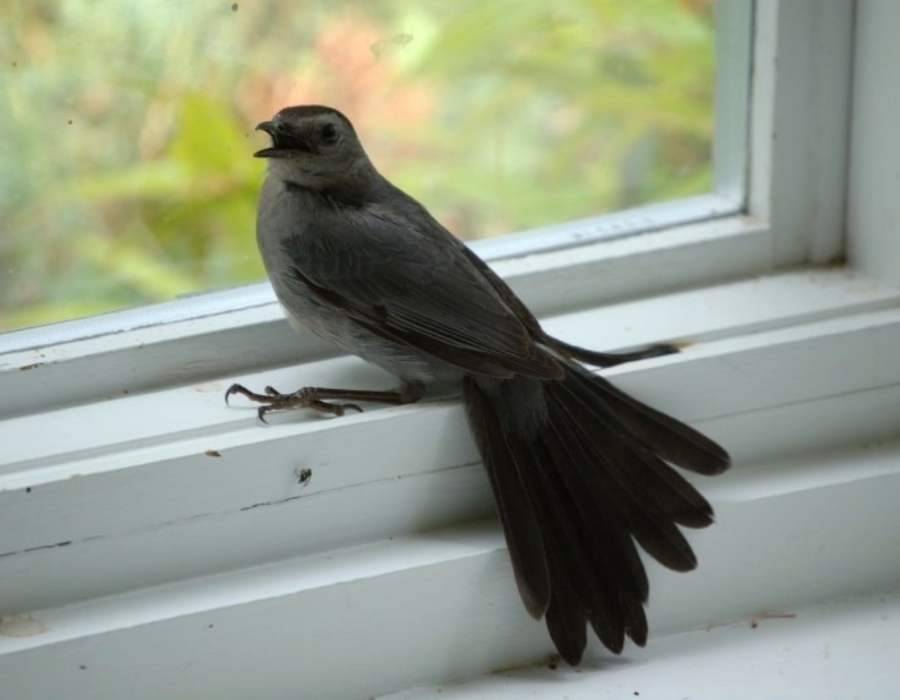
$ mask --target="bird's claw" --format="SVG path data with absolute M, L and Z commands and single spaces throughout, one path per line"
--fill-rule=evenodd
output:
M 225 393 L 224 398 L 226 405 L 231 405 L 229 400 L 232 395 L 239 393 L 245 395 L 249 395 L 253 393 L 248 390 L 242 385 L 238 383 L 234 383 L 227 389 Z
M 321 412 L 332 414 L 339 417 L 344 415 L 346 410 L 352 409 L 362 414 L 363 410 L 359 405 L 351 403 L 332 403 L 319 399 L 315 389 L 307 387 L 290 394 L 284 394 L 269 385 L 264 388 L 264 394 L 258 394 L 247 389 L 243 385 L 235 383 L 229 387 L 225 394 L 225 403 L 229 405 L 229 398 L 235 394 L 240 394 L 253 401 L 264 404 L 257 409 L 258 420 L 267 424 L 266 414 L 273 411 L 299 407 L 312 408 Z

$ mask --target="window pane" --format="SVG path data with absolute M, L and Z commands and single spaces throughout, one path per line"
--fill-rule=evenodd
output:
M 471 240 L 710 190 L 715 59 L 712 0 L 618 0 L 405 2 L 401 0 L 292 2 L 288 1 L 0 0 L 4 19 L 0 32 L 0 215 L 0 330 L 43 323 L 259 280 L 264 276 L 255 245 L 255 203 L 265 164 L 250 157 L 266 140 L 251 127 L 287 104 L 326 103 L 345 111 L 356 125 L 377 167 L 422 202 L 456 234 Z

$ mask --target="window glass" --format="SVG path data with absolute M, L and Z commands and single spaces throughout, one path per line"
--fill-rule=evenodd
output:
M 250 155 L 266 141 L 252 126 L 290 104 L 319 103 L 338 107 L 354 121 L 375 164 L 387 177 L 422 201 L 453 233 L 470 240 L 710 191 L 715 59 L 712 0 L 508 0 L 405 1 L 177 0 L 0 0 L 0 222 L 0 329 L 25 327 L 263 279 L 254 233 L 255 204 L 265 165 Z

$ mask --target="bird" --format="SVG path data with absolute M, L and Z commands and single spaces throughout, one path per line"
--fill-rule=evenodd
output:
M 704 528 L 713 522 L 713 507 L 675 467 L 704 475 L 719 475 L 731 465 L 723 447 L 686 424 L 635 399 L 588 366 L 603 368 L 678 352 L 677 345 L 662 343 L 616 353 L 588 350 L 552 337 L 502 278 L 431 215 L 425 207 L 381 175 L 368 156 L 350 120 L 337 109 L 320 105 L 289 106 L 255 127 L 271 137 L 271 145 L 252 154 L 268 162 L 258 206 L 257 242 L 270 283 L 290 322 L 389 372 L 399 380 L 399 387 L 385 391 L 308 387 L 284 394 L 269 386 L 261 394 L 235 383 L 226 392 L 226 402 L 236 393 L 260 404 L 258 414 L 303 407 L 338 416 L 361 409 L 358 402 L 406 404 L 420 400 L 430 385 L 450 383 L 461 395 L 469 425 L 488 476 L 519 595 L 529 615 L 544 622 L 559 656 L 573 667 L 582 662 L 590 628 L 610 653 L 621 654 L 626 637 L 639 647 L 647 644 L 648 579 L 639 549 L 669 569 L 685 572 L 696 568 L 697 559 L 681 528 Z

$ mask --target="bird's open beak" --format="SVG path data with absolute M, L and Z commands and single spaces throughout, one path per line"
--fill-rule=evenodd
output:
M 259 150 L 253 154 L 254 157 L 263 158 L 272 158 L 283 157 L 287 154 L 287 150 L 277 147 L 277 135 L 278 131 L 276 123 L 272 121 L 262 121 L 254 129 L 264 131 L 272 138 L 273 146 Z

